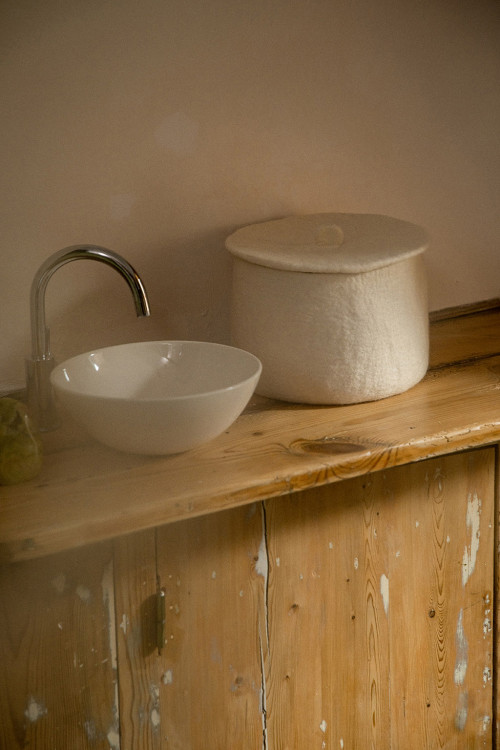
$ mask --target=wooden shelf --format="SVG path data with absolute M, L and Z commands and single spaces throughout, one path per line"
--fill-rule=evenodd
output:
M 28 484 L 0 488 L 0 559 L 10 561 L 34 558 L 244 504 L 431 457 L 500 442 L 500 308 L 432 321 L 430 370 L 423 381 L 406 393 L 376 402 L 346 406 L 328 407 L 290 404 L 255 397 L 245 412 L 224 435 L 199 449 L 177 456 L 154 458 L 117 453 L 86 438 L 70 423 L 44 438 L 45 456 L 41 475 Z

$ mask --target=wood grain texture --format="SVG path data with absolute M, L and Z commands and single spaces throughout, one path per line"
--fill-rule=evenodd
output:
M 166 611 L 165 639 L 161 655 L 155 650 L 144 656 L 139 621 L 143 605 L 156 581 L 150 566 L 148 547 L 153 553 L 148 534 L 135 535 L 120 542 L 120 560 L 117 564 L 117 602 L 122 602 L 129 621 L 126 637 L 120 637 L 120 643 L 126 642 L 126 651 L 119 650 L 120 680 L 124 680 L 120 701 L 125 747 L 160 748 L 172 750 L 205 750 L 209 748 L 237 748 L 241 750 L 262 750 L 263 734 L 261 706 L 262 694 L 261 641 L 265 627 L 263 562 L 261 557 L 262 521 L 260 507 L 251 506 L 158 529 L 156 542 L 158 582 L 165 589 Z M 137 572 L 137 562 L 147 558 L 147 566 L 139 565 L 145 576 Z
M 37 561 L 0 567 L 0 747 L 5 750 L 28 747 L 43 750 L 57 748 L 119 750 L 119 725 L 113 595 L 113 577 L 111 544 L 45 558 L 41 564 Z
M 430 369 L 441 367 L 460 362 L 468 362 L 493 356 L 499 353 L 498 308 L 480 311 L 464 316 L 435 321 L 431 326 L 430 347 Z
M 269 546 L 269 665 L 266 675 L 268 750 L 305 747 L 387 750 L 490 748 L 492 739 L 492 632 L 489 624 L 491 615 L 494 471 L 494 451 L 488 450 L 424 462 L 267 502 L 267 535 Z
M 469 317 L 472 315 L 495 312 L 500 308 L 500 298 L 496 297 L 485 300 L 477 301 L 447 308 L 443 308 L 429 312 L 429 318 L 431 326 L 436 322 L 455 319 L 462 317 Z
M 473 750 L 493 747 L 493 607 L 496 449 L 484 448 L 398 467 L 121 538 L 111 544 L 1 567 L 0 644 L 3 670 L 0 676 L 0 747 L 73 748 L 139 748 L 146 750 L 197 750 L 232 747 L 244 750 L 293 750 L 304 747 L 385 750 Z M 155 642 L 156 592 L 159 586 L 165 588 L 167 616 L 161 655 Z
M 145 750 L 156 750 L 162 747 L 159 729 L 158 710 L 159 693 L 161 682 L 161 667 L 159 663 L 156 641 L 156 599 L 157 587 L 155 531 L 151 530 L 114 541 L 115 599 L 118 669 L 120 677 L 119 684 L 119 694 L 121 729 L 121 747 Z
M 404 394 L 376 402 L 337 407 L 305 406 L 254 398 L 246 411 L 224 435 L 200 448 L 178 456 L 151 458 L 121 454 L 89 441 L 83 441 L 70 430 L 48 438 L 43 472 L 35 481 L 15 487 L 0 487 L 0 556 L 7 560 L 27 559 L 209 513 L 387 468 L 476 446 L 497 442 L 500 434 L 500 356 L 492 356 L 492 352 L 500 352 L 500 311 L 496 311 L 434 324 L 434 366 L 423 381 Z M 443 361 L 468 363 L 443 367 Z M 443 360 L 438 353 L 447 350 Z

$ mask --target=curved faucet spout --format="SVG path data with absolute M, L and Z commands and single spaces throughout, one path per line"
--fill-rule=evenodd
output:
M 31 286 L 30 301 L 32 356 L 27 362 L 27 389 L 28 403 L 33 416 L 41 430 L 52 430 L 57 424 L 50 380 L 50 374 L 54 363 L 50 348 L 50 336 L 45 319 L 45 293 L 48 282 L 55 271 L 70 261 L 81 259 L 96 260 L 114 268 L 126 281 L 132 293 L 136 310 L 138 316 L 150 316 L 150 310 L 147 294 L 141 279 L 135 270 L 123 257 L 112 251 L 102 247 L 93 245 L 75 245 L 63 249 L 50 256 L 40 267 L 35 275 Z
M 112 251 L 102 247 L 91 245 L 75 245 L 63 249 L 50 256 L 40 267 L 35 275 L 32 283 L 30 296 L 32 355 L 33 359 L 45 359 L 50 357 L 50 337 L 45 321 L 45 292 L 49 280 L 56 270 L 70 261 L 81 259 L 88 259 L 102 262 L 117 270 L 127 283 L 133 295 L 137 316 L 150 316 L 149 304 L 145 288 L 139 276 L 135 270 L 123 257 Z

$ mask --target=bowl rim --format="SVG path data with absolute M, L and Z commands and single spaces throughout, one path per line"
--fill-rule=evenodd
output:
M 73 356 L 54 366 L 50 376 L 51 384 L 55 390 L 84 399 L 98 400 L 107 402 L 135 404 L 179 402 L 196 399 L 200 399 L 234 390 L 256 379 L 255 388 L 262 372 L 262 363 L 258 357 L 244 349 L 223 343 L 193 340 L 160 339 L 144 341 L 128 342 L 89 350 Z M 168 344 L 195 345 L 213 349 L 229 349 L 244 354 L 255 366 L 254 372 L 245 378 L 225 387 L 201 391 L 197 393 L 161 397 L 129 398 L 121 396 L 86 393 L 79 392 L 71 388 L 71 384 L 63 379 L 59 382 L 55 382 L 66 367 L 76 360 L 113 349 L 124 348 L 132 346 L 142 347 L 152 344 Z

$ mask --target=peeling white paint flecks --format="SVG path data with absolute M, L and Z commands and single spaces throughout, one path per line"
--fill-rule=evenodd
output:
M 153 730 L 158 730 L 160 726 L 161 722 L 160 711 L 160 689 L 158 685 L 154 683 L 150 683 L 149 689 L 152 705 L 150 712 L 150 719 Z
M 124 615 L 123 613 L 121 622 L 119 626 L 122 630 L 125 636 L 127 633 L 127 629 L 130 623 L 129 624 L 129 619 L 125 613 Z
M 329 545 L 329 549 L 332 550 L 334 547 L 332 540 L 331 542 L 330 540 L 328 547 Z
M 114 670 L 117 670 L 117 640 L 114 595 L 114 575 L 113 562 L 112 558 L 105 567 L 101 582 L 103 597 L 103 604 L 108 614 L 108 623 L 109 649 L 111 660 L 111 665 Z M 120 738 L 118 729 L 119 725 L 119 711 L 118 682 L 115 678 L 114 683 L 114 701 L 113 705 L 114 723 L 108 730 L 107 737 L 111 750 L 120 750 Z
M 485 617 L 483 621 L 483 637 L 485 637 L 491 632 L 492 628 L 492 624 L 490 616 L 490 610 L 486 610 L 485 613 Z
M 327 728 L 327 724 L 326 720 L 323 719 L 321 723 L 320 722 L 320 727 L 319 727 L 322 733 L 326 733 Z
M 340 749 L 343 750 L 344 746 L 344 742 L 342 737 L 340 740 Z
M 89 602 L 91 598 L 91 594 L 90 590 L 86 587 L 82 585 L 78 585 L 76 588 L 76 593 L 77 595 L 83 603 L 87 604 Z
M 60 573 L 51 580 L 51 584 L 58 594 L 62 594 L 66 587 L 66 577 L 64 573 Z
M 471 534 L 470 545 L 465 547 L 463 556 L 462 569 L 462 586 L 466 585 L 475 568 L 478 550 L 479 550 L 480 530 L 481 501 L 478 497 L 476 492 L 469 494 L 467 508 L 466 525 Z
M 98 742 L 98 732 L 94 720 L 91 719 L 84 722 L 84 729 L 88 739 L 92 742 Z
M 255 515 L 259 506 L 258 503 L 253 503 L 246 507 L 248 508 L 247 509 L 246 516 L 247 520 L 251 520 Z
M 487 732 L 491 723 L 491 718 L 489 715 L 485 715 L 482 720 L 482 732 L 483 734 Z
M 112 668 L 117 669 L 116 629 L 115 622 L 114 589 L 113 561 L 111 559 L 104 571 L 101 583 L 103 595 L 103 600 L 104 606 L 107 610 L 108 614 L 108 623 L 109 645 L 111 657 Z
M 269 558 L 267 543 L 267 531 L 265 507 L 262 503 L 262 536 L 255 568 L 257 574 L 264 578 L 264 617 L 258 616 L 258 631 L 261 671 L 260 677 L 259 706 L 262 724 L 262 746 L 263 750 L 268 747 L 267 708 L 266 660 L 269 656 L 269 623 L 268 600 Z
M 492 629 L 491 608 L 490 609 L 491 600 L 489 592 L 486 592 L 483 598 L 484 606 L 483 634 L 483 638 L 486 638 Z
M 279 567 L 280 567 L 280 561 L 281 563 L 280 557 L 276 557 L 276 566 Z
M 380 592 L 382 597 L 384 609 L 386 616 L 388 615 L 389 605 L 389 581 L 388 577 L 384 574 L 382 574 L 380 580 Z
M 419 528 L 420 524 L 421 523 L 417 520 L 415 523 L 415 527 L 418 528 Z
M 28 701 L 27 707 L 24 713 L 27 718 L 31 723 L 35 723 L 37 721 L 42 717 L 47 714 L 47 709 L 43 703 L 39 701 L 37 701 L 34 697 L 30 697 Z
M 463 626 L 463 609 L 461 609 L 459 613 L 457 624 L 455 640 L 456 646 L 456 657 L 454 675 L 454 681 L 457 686 L 463 685 L 465 680 L 468 664 L 468 645 Z
M 468 708 L 468 696 L 467 692 L 459 694 L 458 703 L 455 715 L 455 726 L 458 731 L 464 731 L 466 724 L 467 720 Z
M 486 687 L 489 681 L 490 682 L 491 680 L 491 670 L 489 666 L 485 666 L 483 670 L 483 687 Z
M 460 731 L 464 731 L 466 725 L 467 719 L 467 707 L 460 707 L 457 711 L 455 717 L 455 725 L 456 729 Z
M 107 736 L 107 740 L 109 745 L 112 750 L 120 750 L 120 739 L 118 731 L 113 727 L 108 730 Z
M 357 570 L 358 570 L 359 566 L 359 562 L 358 557 L 355 557 L 354 560 L 354 569 Z
M 211 576 L 212 579 L 215 580 L 217 575 L 216 571 L 214 570 L 213 569 Z
M 173 673 L 172 669 L 167 669 L 162 676 L 162 682 L 164 685 L 168 685 L 173 684 Z
M 264 578 L 267 583 L 268 571 L 268 564 L 267 543 L 266 536 L 264 530 L 259 547 L 257 560 L 255 565 L 255 569 L 256 573 Z

